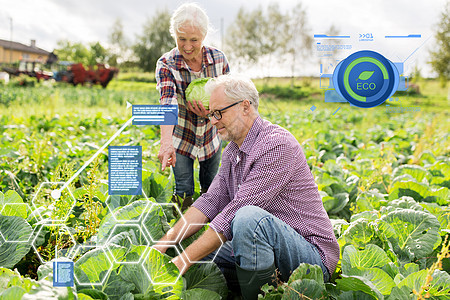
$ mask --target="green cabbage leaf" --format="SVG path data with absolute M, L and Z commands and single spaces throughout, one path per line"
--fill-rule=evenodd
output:
M 205 109 L 209 109 L 209 102 L 210 96 L 205 90 L 205 85 L 208 81 L 211 78 L 208 77 L 204 78 L 199 78 L 192 81 L 186 89 L 185 93 L 186 95 L 186 99 L 187 101 L 191 101 L 195 100 L 197 101 L 201 101 Z

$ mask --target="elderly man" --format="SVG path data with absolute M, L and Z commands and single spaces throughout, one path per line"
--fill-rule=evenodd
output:
M 224 272 L 234 267 L 244 299 L 256 299 L 262 285 L 273 280 L 276 268 L 280 273 L 281 280 L 286 281 L 292 272 L 302 263 L 319 265 L 322 269 L 326 281 L 334 271 L 339 258 L 339 247 L 333 232 L 331 223 L 324 208 L 315 183 L 299 143 L 288 131 L 261 118 L 258 113 L 259 96 L 252 81 L 226 75 L 222 75 L 208 82 L 207 87 L 211 94 L 209 118 L 218 131 L 221 138 L 230 142 L 224 150 L 221 166 L 208 191 L 197 200 L 184 216 L 188 224 L 196 224 L 210 222 L 210 228 L 179 256 L 172 259 L 183 274 L 193 262 L 200 260 L 225 243 L 216 257 L 216 261 L 227 278 L 230 272 Z M 201 226 L 183 226 L 184 222 L 178 222 L 161 241 L 170 241 L 178 242 L 177 237 L 183 236 L 187 237 L 199 230 Z M 161 251 L 165 251 L 164 245 L 158 244 L 156 248 Z M 188 233 L 180 232 L 187 227 Z

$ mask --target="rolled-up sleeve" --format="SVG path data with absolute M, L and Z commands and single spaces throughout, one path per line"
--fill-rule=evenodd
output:
M 196 200 L 192 206 L 193 206 L 202 211 L 209 220 L 213 220 L 226 206 L 230 201 L 230 196 L 228 191 L 227 174 L 229 169 L 230 163 L 225 154 L 218 173 L 213 180 L 207 192 L 205 193 Z
M 169 67 L 160 59 L 157 63 L 156 67 L 155 76 L 157 83 L 156 87 L 160 94 L 160 103 L 163 105 L 170 105 L 168 104 L 176 105 L 178 104 L 177 97 L 175 80 L 171 71 Z
M 270 210 L 276 209 L 280 205 L 275 202 L 279 199 L 280 193 L 286 185 L 291 180 L 293 170 L 289 167 L 295 154 L 295 150 L 287 144 L 278 144 L 263 148 L 268 151 L 264 151 L 254 162 L 247 176 L 239 186 L 234 198 L 213 220 L 210 225 L 215 231 L 223 234 L 228 240 L 232 240 L 231 222 L 239 209 L 245 206 L 252 205 L 260 207 L 264 209 L 270 208 Z
M 223 56 L 224 58 L 223 57 L 224 62 L 223 67 L 223 73 L 221 74 L 226 74 L 230 73 L 230 69 L 228 61 L 225 55 Z

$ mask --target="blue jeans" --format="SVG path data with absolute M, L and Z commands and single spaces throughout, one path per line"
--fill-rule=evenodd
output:
M 306 263 L 320 266 L 323 272 L 325 282 L 329 281 L 329 274 L 321 259 L 320 255 L 316 247 L 307 241 L 291 227 L 282 221 L 266 211 L 256 206 L 245 206 L 238 210 L 232 222 L 231 226 L 233 237 L 231 242 L 227 241 L 221 248 L 217 254 L 214 260 L 225 276 L 230 286 L 236 285 L 235 270 L 235 262 L 242 268 L 248 270 L 263 270 L 268 268 L 274 263 L 280 273 L 280 279 L 286 283 L 291 273 L 302 263 Z M 215 257 L 215 251 L 204 259 Z
M 175 193 L 183 198 L 194 194 L 194 160 L 186 156 L 176 153 L 176 163 L 174 168 L 173 166 L 173 170 L 175 178 Z M 201 162 L 199 162 L 200 167 L 199 178 L 201 188 L 204 192 L 209 188 L 219 168 L 221 157 L 221 149 L 214 154 L 211 158 Z

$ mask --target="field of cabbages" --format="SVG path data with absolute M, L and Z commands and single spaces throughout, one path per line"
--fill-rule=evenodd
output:
M 110 145 L 143 146 L 143 196 L 108 196 L 108 150 L 103 151 L 63 190 L 60 199 L 54 200 L 50 195 L 51 191 L 62 186 L 108 141 L 132 115 L 126 104 L 158 104 L 158 97 L 154 83 L 123 81 L 118 80 L 106 89 L 49 85 L 37 85 L 30 87 L 0 85 L 0 299 L 222 299 L 233 298 L 219 269 L 210 263 L 196 265 L 181 277 L 170 259 L 195 239 L 195 235 L 169 250 L 166 256 L 150 248 L 152 243 L 163 235 L 178 218 L 169 202 L 173 191 L 173 179 L 170 171 L 161 172 L 157 156 L 159 148 L 159 128 L 155 126 L 128 126 Z M 450 299 L 450 293 L 450 129 L 450 113 L 446 90 L 433 81 L 420 81 L 422 95 L 414 91 L 395 96 L 396 100 L 372 109 L 361 109 L 342 103 L 324 103 L 322 91 L 315 87 L 315 81 L 298 82 L 293 88 L 281 80 L 257 82 L 261 95 L 260 113 L 265 118 L 290 130 L 301 144 L 321 194 L 324 206 L 332 220 L 341 249 L 341 258 L 330 282 L 324 284 L 320 268 L 302 264 L 291 276 L 288 282 L 280 282 L 277 288 L 265 286 L 260 298 L 272 299 Z M 74 287 L 53 287 L 53 262 L 57 260 L 74 261 Z

